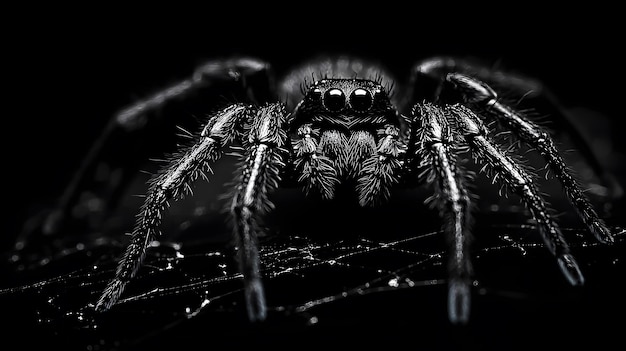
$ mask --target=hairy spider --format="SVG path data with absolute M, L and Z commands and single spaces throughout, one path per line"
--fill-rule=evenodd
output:
M 127 129 L 137 128 L 145 112 L 160 107 L 175 98 L 183 98 L 202 86 L 229 81 L 241 81 L 251 100 L 246 103 L 233 103 L 212 113 L 192 146 L 180 151 L 152 180 L 129 243 L 113 277 L 95 305 L 97 311 L 106 311 L 115 304 L 140 267 L 151 241 L 158 237 L 162 213 L 170 200 L 179 198 L 190 190 L 191 182 L 204 175 L 228 146 L 239 147 L 241 159 L 229 207 L 245 291 L 246 305 L 250 321 L 263 321 L 267 315 L 257 241 L 262 230 L 258 222 L 274 207 L 269 196 L 280 186 L 301 186 L 306 194 L 332 199 L 340 186 L 352 187 L 361 206 L 373 206 L 389 198 L 394 187 L 431 185 L 435 195 L 428 200 L 438 208 L 449 247 L 448 316 L 452 323 L 464 323 L 468 321 L 473 271 L 469 251 L 473 197 L 467 189 L 474 175 L 463 166 L 467 153 L 496 181 L 519 196 L 536 223 L 545 245 L 554 256 L 565 278 L 573 285 L 583 285 L 583 275 L 532 176 L 516 156 L 496 142 L 488 125 L 510 131 L 520 141 L 539 152 L 558 180 L 579 216 L 599 242 L 610 243 L 614 240 L 609 229 L 591 205 L 560 155 L 549 133 L 499 96 L 492 87 L 502 87 L 522 94 L 539 86 L 534 81 L 466 60 L 444 57 L 430 58 L 415 64 L 407 89 L 391 94 L 393 80 L 390 74 L 378 65 L 358 59 L 343 58 L 315 60 L 295 69 L 282 80 L 277 91 L 269 64 L 253 58 L 237 58 L 212 61 L 198 68 L 193 76 L 135 104 L 116 115 L 114 123 Z

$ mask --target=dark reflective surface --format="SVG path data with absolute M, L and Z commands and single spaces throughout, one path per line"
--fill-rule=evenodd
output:
M 483 224 L 476 227 L 477 239 L 474 246 L 476 278 L 470 324 L 464 327 L 451 326 L 447 320 L 444 242 L 439 232 L 403 228 L 391 238 L 380 239 L 381 231 L 391 232 L 381 224 L 374 235 L 360 231 L 342 239 L 312 237 L 304 230 L 265 239 L 263 247 L 264 279 L 270 312 L 267 323 L 252 325 L 247 322 L 240 277 L 227 249 L 207 241 L 160 242 L 160 246 L 152 248 L 140 275 L 130 284 L 121 302 L 107 313 L 95 315 L 90 307 L 96 300 L 115 266 L 113 258 L 123 248 L 115 242 L 84 242 L 85 247 L 47 260 L 45 264 L 9 274 L 15 288 L 3 290 L 0 299 L 11 333 L 28 331 L 39 337 L 23 340 L 28 344 L 57 345 L 71 349 L 127 349 L 170 346 L 187 348 L 196 345 L 231 347 L 293 342 L 319 346 L 337 342 L 354 346 L 365 346 L 372 342 L 381 342 L 399 346 L 405 342 L 442 349 L 453 346 L 531 345 L 535 343 L 574 346 L 582 339 L 606 346 L 618 328 L 624 304 L 619 288 L 624 272 L 624 231 L 618 228 L 617 243 L 611 247 L 595 244 L 584 231 L 569 229 L 566 233 L 588 282 L 583 288 L 570 288 L 543 246 L 538 244 L 534 230 L 518 223 L 499 224 L 490 217 L 502 218 L 508 215 L 490 214 L 479 218 Z

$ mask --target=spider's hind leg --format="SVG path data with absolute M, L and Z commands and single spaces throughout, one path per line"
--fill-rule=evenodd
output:
M 29 247 L 40 247 L 45 245 L 35 245 L 35 241 L 52 241 L 62 232 L 67 240 L 67 232 L 83 233 L 97 226 L 112 212 L 139 169 L 137 160 L 159 155 L 173 147 L 178 140 L 174 138 L 176 131 L 174 127 L 183 126 L 195 127 L 196 119 L 174 119 L 160 113 L 176 101 L 195 102 L 201 93 L 210 95 L 202 98 L 202 114 L 206 105 L 219 102 L 224 98 L 212 96 L 228 92 L 241 101 L 260 103 L 274 101 L 276 95 L 274 78 L 269 64 L 258 59 L 243 57 L 211 60 L 197 67 L 191 77 L 172 83 L 118 111 L 104 126 L 99 136 L 85 155 L 60 196 L 50 208 L 28 219 L 16 239 L 14 261 L 23 260 L 30 256 Z M 72 213 L 81 213 L 81 217 L 72 217 Z M 96 208 L 91 203 L 99 203 Z
M 539 231 L 546 246 L 557 259 L 562 272 L 571 285 L 580 285 L 584 284 L 584 278 L 576 261 L 570 252 L 569 247 L 560 229 L 549 212 L 549 207 L 534 185 L 531 177 L 520 164 L 498 147 L 488 136 L 487 130 L 482 121 L 472 110 L 458 104 L 450 106 L 445 110 L 456 123 L 457 130 L 465 139 L 470 146 L 473 154 L 479 161 L 484 162 L 487 170 L 493 172 L 495 179 L 501 181 L 520 197 L 538 224 Z
M 480 92 L 466 86 L 455 86 L 450 90 L 450 75 L 473 77 L 494 87 L 506 89 L 511 94 L 520 97 L 539 112 L 550 115 L 552 124 L 557 127 L 554 132 L 565 132 L 571 140 L 574 146 L 603 185 L 608 191 L 608 195 L 614 198 L 620 198 L 624 192 L 623 188 L 607 168 L 600 162 L 598 157 L 573 121 L 573 117 L 568 113 L 548 87 L 538 81 L 522 75 L 500 69 L 474 59 L 439 56 L 426 59 L 415 65 L 412 71 L 410 82 L 410 94 L 407 94 L 407 101 L 427 101 L 451 103 L 460 102 L 470 102 L 477 107 L 484 107 L 489 99 L 480 100 Z
M 486 84 L 468 76 L 458 73 L 452 73 L 447 75 L 447 80 L 454 84 L 456 88 L 462 92 L 471 105 L 476 105 L 487 114 L 496 118 L 523 141 L 537 150 L 542 155 L 561 184 L 569 200 L 596 239 L 603 243 L 612 243 L 614 239 L 607 225 L 598 215 L 588 199 L 581 189 L 577 181 L 570 173 L 568 167 L 558 151 L 549 133 L 538 125 L 527 118 L 520 112 L 498 101 L 496 93 Z

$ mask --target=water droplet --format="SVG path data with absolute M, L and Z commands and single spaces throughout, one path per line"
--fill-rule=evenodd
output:
M 182 221 L 184 222 L 180 223 L 179 228 L 182 232 L 183 231 L 187 229 L 191 226 L 191 221 Z
M 204 206 L 197 206 L 194 210 L 194 216 L 198 217 L 201 216 L 205 215 L 208 212 L 206 207 Z
M 87 207 L 89 211 L 94 212 L 100 211 L 103 207 L 103 201 L 99 198 L 94 197 L 87 202 Z

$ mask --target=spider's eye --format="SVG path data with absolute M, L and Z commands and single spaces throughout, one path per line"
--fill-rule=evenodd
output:
M 319 88 L 315 88 L 309 92 L 310 99 L 313 101 L 318 102 L 321 100 L 321 91 Z
M 324 96 L 324 106 L 330 111 L 336 112 L 342 110 L 345 106 L 345 96 L 342 90 L 334 88 L 327 91 Z
M 373 100 L 370 92 L 365 89 L 359 88 L 354 90 L 350 96 L 350 104 L 352 108 L 357 111 L 367 111 L 372 105 Z

